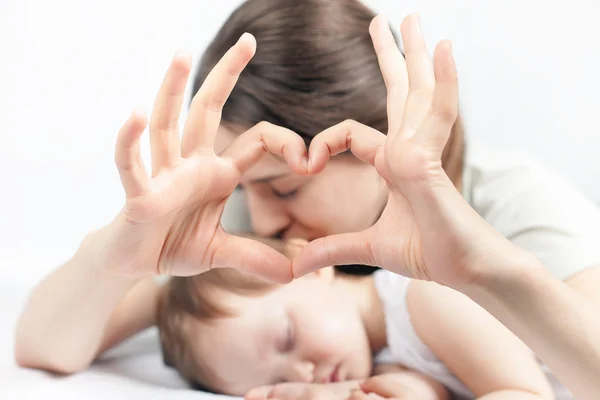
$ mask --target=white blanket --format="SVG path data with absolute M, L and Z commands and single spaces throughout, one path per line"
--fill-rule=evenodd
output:
M 126 342 L 109 352 L 85 372 L 67 377 L 60 377 L 39 371 L 22 369 L 15 365 L 13 353 L 15 324 L 31 285 L 15 285 L 15 281 L 1 280 L 0 288 L 0 399 L 59 399 L 63 400 L 78 399 L 125 399 L 129 400 L 142 399 L 161 399 L 178 400 L 182 399 L 211 400 L 218 398 L 230 398 L 225 396 L 218 396 L 189 389 L 185 383 L 174 370 L 163 365 L 159 347 L 156 329 L 152 329 Z

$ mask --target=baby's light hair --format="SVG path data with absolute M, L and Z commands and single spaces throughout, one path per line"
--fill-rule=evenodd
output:
M 236 315 L 236 311 L 225 304 L 222 300 L 225 293 L 251 297 L 263 295 L 278 287 L 278 285 L 240 271 L 228 268 L 221 268 L 212 270 L 196 276 L 188 277 L 173 277 L 165 284 L 159 297 L 156 315 L 156 322 L 159 330 L 160 344 L 165 364 L 178 370 L 182 377 L 197 389 L 214 392 L 210 384 L 215 378 L 209 365 L 206 365 L 201 357 L 196 357 L 191 339 L 197 336 L 193 333 L 197 326 L 196 322 L 210 323 L 213 319 L 232 317 Z

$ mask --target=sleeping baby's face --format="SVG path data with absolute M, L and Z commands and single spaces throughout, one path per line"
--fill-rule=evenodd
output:
M 361 310 L 357 299 L 367 296 L 370 288 L 365 286 L 364 281 L 336 278 L 332 267 L 299 279 L 285 286 L 277 286 L 258 296 L 239 295 L 225 290 L 219 291 L 219 300 L 233 311 L 231 316 L 206 320 L 194 320 L 191 340 L 194 356 L 202 359 L 203 368 L 201 383 L 215 391 L 226 394 L 241 395 L 258 386 L 292 381 L 307 382 L 328 382 L 362 378 L 370 376 L 372 361 L 372 351 L 364 322 L 366 310 Z

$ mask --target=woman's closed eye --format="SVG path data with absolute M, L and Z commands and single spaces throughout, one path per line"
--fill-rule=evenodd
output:
M 272 191 L 275 196 L 281 199 L 288 199 L 293 197 L 297 194 L 298 190 L 297 188 L 292 190 L 286 191 L 285 192 L 279 191 L 274 188 L 272 188 Z
M 299 189 L 299 187 L 297 187 L 293 189 L 283 190 L 279 190 L 273 187 L 271 187 L 271 191 L 275 197 L 276 197 L 280 199 L 288 199 L 292 198 L 298 193 Z M 238 191 L 243 191 L 244 187 L 240 184 L 234 189 Z

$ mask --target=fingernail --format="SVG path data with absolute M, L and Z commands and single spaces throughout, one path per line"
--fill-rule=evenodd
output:
M 147 109 L 146 107 L 142 105 L 139 105 L 135 107 L 132 113 L 134 116 L 138 117 L 145 118 L 147 114 Z
M 385 32 L 388 28 L 389 30 L 389 24 L 386 18 L 380 15 L 378 17 L 379 20 L 378 25 L 379 23 L 379 28 L 381 32 Z
M 245 32 L 240 36 L 239 40 L 238 38 L 238 43 L 242 41 L 245 38 L 253 38 L 253 35 L 249 34 L 251 33 Z
M 309 161 L 306 156 L 303 156 L 302 159 L 301 163 L 302 167 L 305 172 L 308 172 L 309 165 Z
M 415 21 L 415 28 L 417 33 L 420 34 L 421 34 L 421 24 L 419 15 L 415 15 L 414 17 Z

